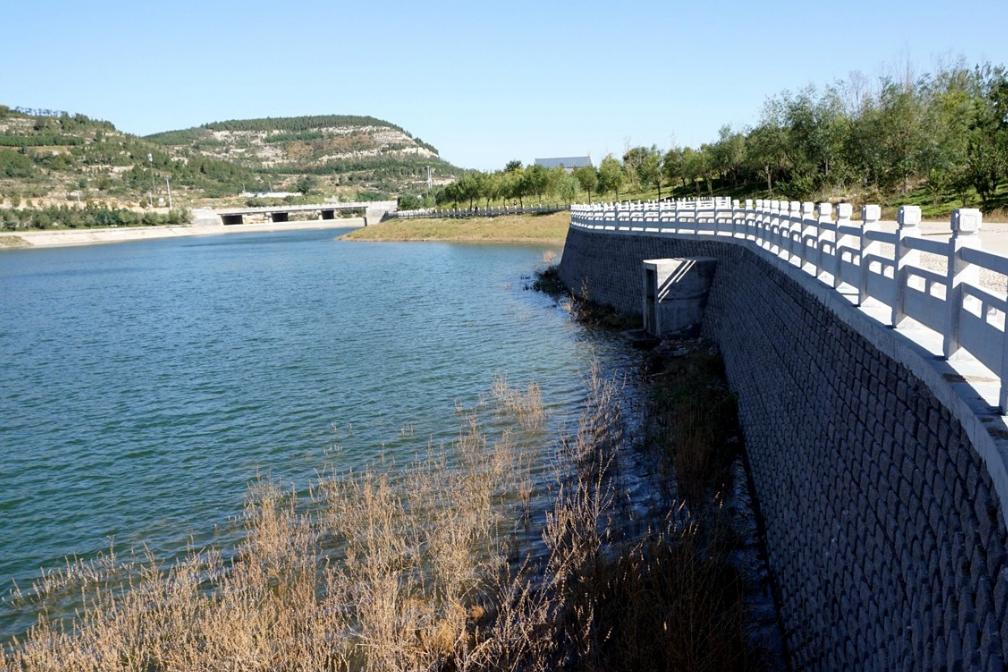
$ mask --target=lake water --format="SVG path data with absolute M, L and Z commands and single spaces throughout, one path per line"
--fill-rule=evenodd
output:
M 120 549 L 147 545 L 160 558 L 174 557 L 190 543 L 231 542 L 249 483 L 261 475 L 302 489 L 323 469 L 359 466 L 382 454 L 404 460 L 425 450 L 428 440 L 447 441 L 458 434 L 455 400 L 472 403 L 502 374 L 514 385 L 538 381 L 554 427 L 572 422 L 585 395 L 584 379 L 594 357 L 610 363 L 629 356 L 617 339 L 585 331 L 544 295 L 525 290 L 523 277 L 539 266 L 548 247 L 410 243 L 359 243 L 336 240 L 339 232 L 330 230 L 271 234 L 237 234 L 94 247 L 0 252 L 0 585 L 28 585 L 42 568 L 59 568 L 68 554 L 90 557 L 114 543 Z M 26 628 L 35 614 L 1 607 L 0 640 Z

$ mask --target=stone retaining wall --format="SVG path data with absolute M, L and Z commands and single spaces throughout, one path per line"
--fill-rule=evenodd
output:
M 571 228 L 560 266 L 561 279 L 572 289 L 625 312 L 640 313 L 642 301 L 642 259 L 709 255 L 719 260 L 704 318 L 704 333 L 720 345 L 731 385 L 736 394 L 757 496 L 765 520 L 769 563 L 781 600 L 781 616 L 793 664 L 797 670 L 1004 670 L 1008 655 L 1008 537 L 992 479 L 958 420 L 911 368 L 880 350 L 848 317 L 823 301 L 797 277 L 738 244 L 643 234 L 598 233 Z

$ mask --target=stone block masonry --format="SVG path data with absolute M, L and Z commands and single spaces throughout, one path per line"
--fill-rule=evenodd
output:
M 913 361 L 921 354 L 894 346 L 892 331 L 859 319 L 853 307 L 830 303 L 801 270 L 778 264 L 748 246 L 714 238 L 595 231 L 571 227 L 559 270 L 562 280 L 575 291 L 628 313 L 640 313 L 643 296 L 640 267 L 644 259 L 703 256 L 717 259 L 702 328 L 721 348 L 730 384 L 737 395 L 756 494 L 765 520 L 769 564 L 777 587 L 785 635 L 794 666 L 799 670 L 1005 670 L 1008 652 L 1008 540 L 999 496 L 987 465 L 965 428 L 963 410 L 949 401 L 941 375 L 931 376 Z

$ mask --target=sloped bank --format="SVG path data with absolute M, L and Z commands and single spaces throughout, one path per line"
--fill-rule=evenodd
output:
M 709 256 L 718 260 L 702 329 L 720 347 L 730 385 L 736 394 L 754 484 L 765 521 L 769 563 L 779 592 L 784 633 L 794 666 L 799 669 L 1003 669 L 1008 656 L 1008 538 L 992 480 L 963 428 L 928 385 L 851 326 L 789 274 L 741 247 L 729 243 L 634 234 L 595 233 L 571 228 L 559 269 L 562 282 L 591 299 L 626 313 L 640 313 L 643 287 L 641 261 L 652 258 Z

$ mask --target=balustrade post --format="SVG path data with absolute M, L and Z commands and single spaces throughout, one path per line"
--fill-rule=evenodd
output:
M 823 262 L 823 249 L 825 243 L 832 242 L 835 246 L 835 236 L 831 239 L 829 230 L 823 227 L 823 224 L 830 224 L 832 221 L 832 204 L 824 202 L 818 204 L 817 209 L 816 252 L 815 259 L 816 270 L 814 276 L 818 278 L 820 274 L 824 271 Z
M 773 219 L 773 201 L 769 199 L 763 199 L 762 231 L 763 247 L 769 251 L 772 251 L 772 245 L 773 239 L 772 235 Z
M 790 205 L 789 201 L 781 200 L 780 205 L 779 237 L 780 241 L 780 255 L 785 261 L 790 261 L 791 241 L 791 226 Z
M 802 227 L 801 222 L 801 203 L 798 201 L 789 201 L 788 233 L 789 242 L 788 246 L 789 250 L 788 262 L 792 264 L 796 263 L 801 266 L 800 248 L 801 232 Z
M 791 205 L 789 201 L 781 200 L 780 205 L 779 234 L 780 245 L 779 246 L 779 255 L 783 259 L 790 262 L 792 242 L 791 229 L 792 225 L 791 212 Z
M 763 248 L 770 252 L 773 248 L 773 201 L 768 198 L 763 198 L 763 216 L 761 226 L 763 233 Z
M 898 327 L 906 317 L 905 304 L 908 281 L 907 266 L 919 266 L 919 251 L 911 249 L 906 243 L 908 239 L 920 237 L 921 208 L 917 206 L 904 206 L 900 207 L 897 213 L 898 228 L 895 245 L 893 278 L 894 284 L 894 290 L 890 321 L 890 327 Z
M 943 335 L 943 356 L 947 359 L 955 355 L 960 349 L 960 317 L 963 301 L 962 284 L 967 283 L 977 287 L 979 283 L 979 268 L 963 259 L 960 252 L 964 248 L 980 249 L 981 245 L 979 232 L 982 224 L 982 216 L 979 210 L 962 208 L 954 210 L 951 217 L 952 233 L 949 243 L 946 289 L 946 305 L 947 313 L 945 333 Z
M 779 201 L 772 199 L 766 202 L 768 211 L 767 218 L 767 233 L 768 243 L 767 250 L 776 255 L 779 251 L 779 240 L 777 234 L 780 224 L 780 214 Z
M 790 227 L 789 212 L 789 205 L 788 201 L 778 200 L 776 202 L 777 216 L 776 232 L 777 248 L 776 253 L 778 257 L 788 258 L 790 245 L 789 234 Z
M 768 199 L 764 200 L 763 235 L 765 243 L 764 244 L 767 250 L 772 252 L 774 243 L 774 231 L 778 220 L 776 212 L 775 201 Z
M 730 200 L 724 199 L 715 203 L 715 218 L 717 222 L 717 235 L 722 235 L 731 237 L 732 233 L 732 205 Z
M 815 256 L 810 253 L 808 243 L 810 239 L 814 241 L 818 241 L 818 227 L 815 215 L 815 204 L 811 202 L 802 202 L 801 223 L 800 266 L 804 271 L 807 264 L 815 265 Z
M 761 247 L 769 251 L 772 247 L 772 238 L 771 234 L 773 214 L 772 213 L 772 201 L 769 199 L 762 199 L 762 213 L 760 221 L 761 235 Z
M 862 225 L 860 235 L 859 274 L 857 306 L 861 306 L 868 299 L 868 288 L 869 264 L 866 257 L 874 253 L 878 247 L 878 243 L 869 239 L 866 234 L 879 230 L 879 221 L 881 217 L 881 209 L 879 205 L 868 204 L 862 207 Z
M 776 232 L 777 248 L 776 253 L 778 257 L 788 258 L 789 241 L 786 233 L 789 229 L 789 202 L 782 200 L 776 200 L 777 217 Z
M 752 232 L 754 220 L 754 201 L 751 199 L 746 199 L 744 203 L 743 225 L 744 235 L 744 239 L 748 241 L 752 239 Z
M 852 205 L 848 203 L 840 203 L 837 207 L 836 230 L 834 234 L 834 252 L 835 254 L 833 276 L 833 289 L 839 288 L 842 282 L 841 278 L 843 265 L 842 252 L 842 246 L 846 247 L 850 238 L 848 234 L 841 232 L 841 227 L 848 227 L 851 225 Z
M 738 220 L 740 215 L 740 201 L 737 199 L 733 199 L 732 204 L 732 238 L 738 238 L 739 224 Z

